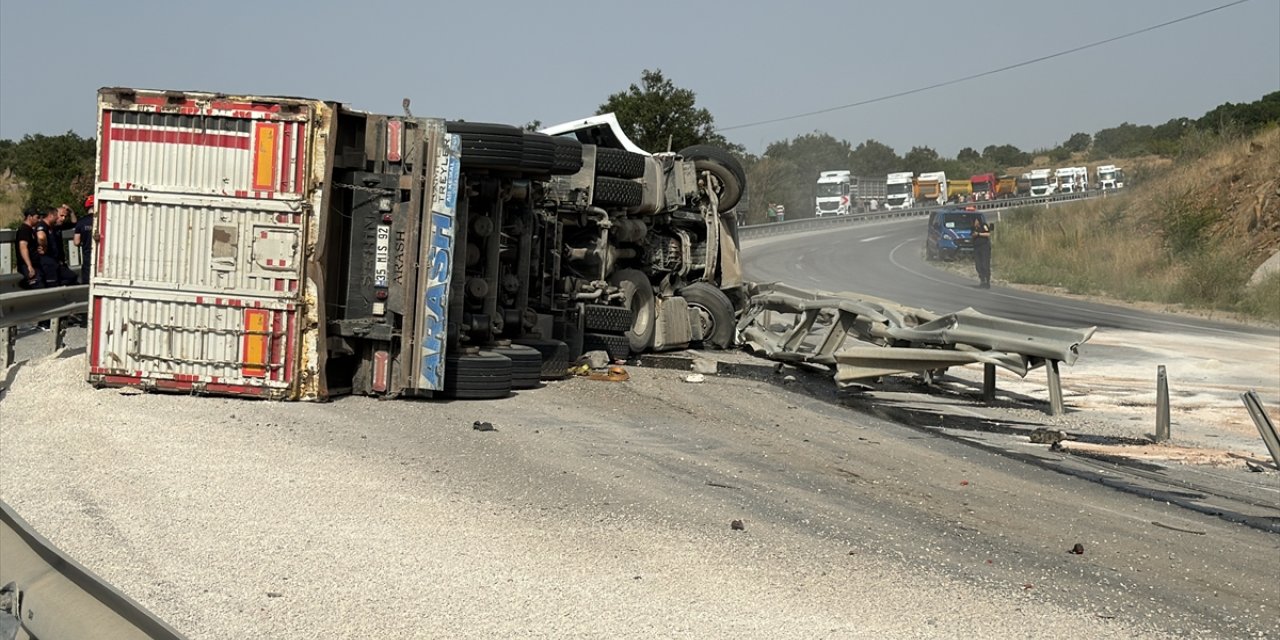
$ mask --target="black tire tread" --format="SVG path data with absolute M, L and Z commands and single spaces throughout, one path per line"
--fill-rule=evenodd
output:
M 598 176 L 604 176 L 627 179 L 640 178 L 644 176 L 646 156 L 624 150 L 607 148 L 596 148 L 596 172 Z
M 601 176 L 596 176 L 592 197 L 595 204 L 601 206 L 609 206 L 632 207 L 640 205 L 643 199 L 643 185 L 630 180 Z

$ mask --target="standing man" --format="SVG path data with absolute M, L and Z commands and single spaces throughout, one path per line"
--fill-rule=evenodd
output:
M 79 248 L 81 254 L 80 267 L 80 282 L 87 285 L 90 280 L 93 237 L 92 238 L 95 200 L 94 195 L 89 195 L 84 204 L 86 213 L 78 219 L 74 227 L 73 238 L 73 244 Z
M 19 258 L 18 269 L 23 279 L 19 287 L 26 289 L 43 288 L 43 280 L 39 267 L 39 247 L 35 229 L 39 217 L 38 210 L 33 207 L 24 210 L 22 223 L 17 230 L 16 235 Z
M 973 220 L 971 235 L 973 243 L 975 267 L 980 280 L 980 287 L 984 289 L 990 289 L 991 267 L 991 233 L 989 225 L 985 222 L 981 214 L 975 214 Z
M 64 256 L 65 252 L 60 237 L 55 230 L 58 217 L 58 209 L 49 209 L 35 227 L 39 256 L 37 265 L 44 282 L 44 286 L 62 286 L 76 283 L 77 277 L 65 264 Z

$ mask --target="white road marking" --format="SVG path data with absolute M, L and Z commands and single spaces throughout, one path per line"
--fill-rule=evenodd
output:
M 860 242 L 870 242 L 882 239 L 889 236 L 882 235 L 880 236 L 875 236 L 868 238 L 861 239 Z

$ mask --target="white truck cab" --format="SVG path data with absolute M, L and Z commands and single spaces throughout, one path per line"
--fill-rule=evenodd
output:
M 1053 194 L 1057 191 L 1058 181 L 1051 169 L 1035 169 L 1026 174 L 1029 178 L 1031 182 L 1031 195 L 1037 197 L 1049 196 Z
M 887 174 L 886 185 L 887 190 L 884 207 L 890 210 L 909 209 L 915 206 L 914 177 L 913 172 L 897 172 Z
M 1096 176 L 1098 188 L 1105 190 L 1123 188 L 1123 171 L 1118 167 L 1114 165 L 1101 165 L 1096 168 Z
M 822 217 L 829 214 L 834 215 L 847 215 L 853 212 L 854 204 L 851 191 L 852 177 L 851 172 L 847 170 L 822 171 L 815 186 L 815 217 Z

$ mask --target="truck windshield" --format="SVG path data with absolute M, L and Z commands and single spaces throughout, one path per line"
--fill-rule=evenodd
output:
M 992 186 L 990 182 L 972 182 L 972 190 L 975 192 L 985 192 L 990 191 Z
M 973 221 L 979 214 L 967 213 L 961 214 L 949 214 L 943 217 L 943 225 L 949 229 L 958 229 L 967 230 L 972 229 Z
M 1033 187 L 1044 186 L 1048 185 L 1049 181 L 1048 178 L 1042 177 L 1032 177 L 1031 180 L 1031 184 Z
M 908 183 L 892 183 L 887 185 L 887 195 L 904 195 L 911 192 L 911 185 Z
M 833 197 L 842 195 L 841 185 L 838 183 L 819 183 L 817 186 L 816 195 L 819 197 Z
M 1115 176 L 1114 172 L 1103 172 L 1098 175 L 1101 180 L 1113 180 Z

